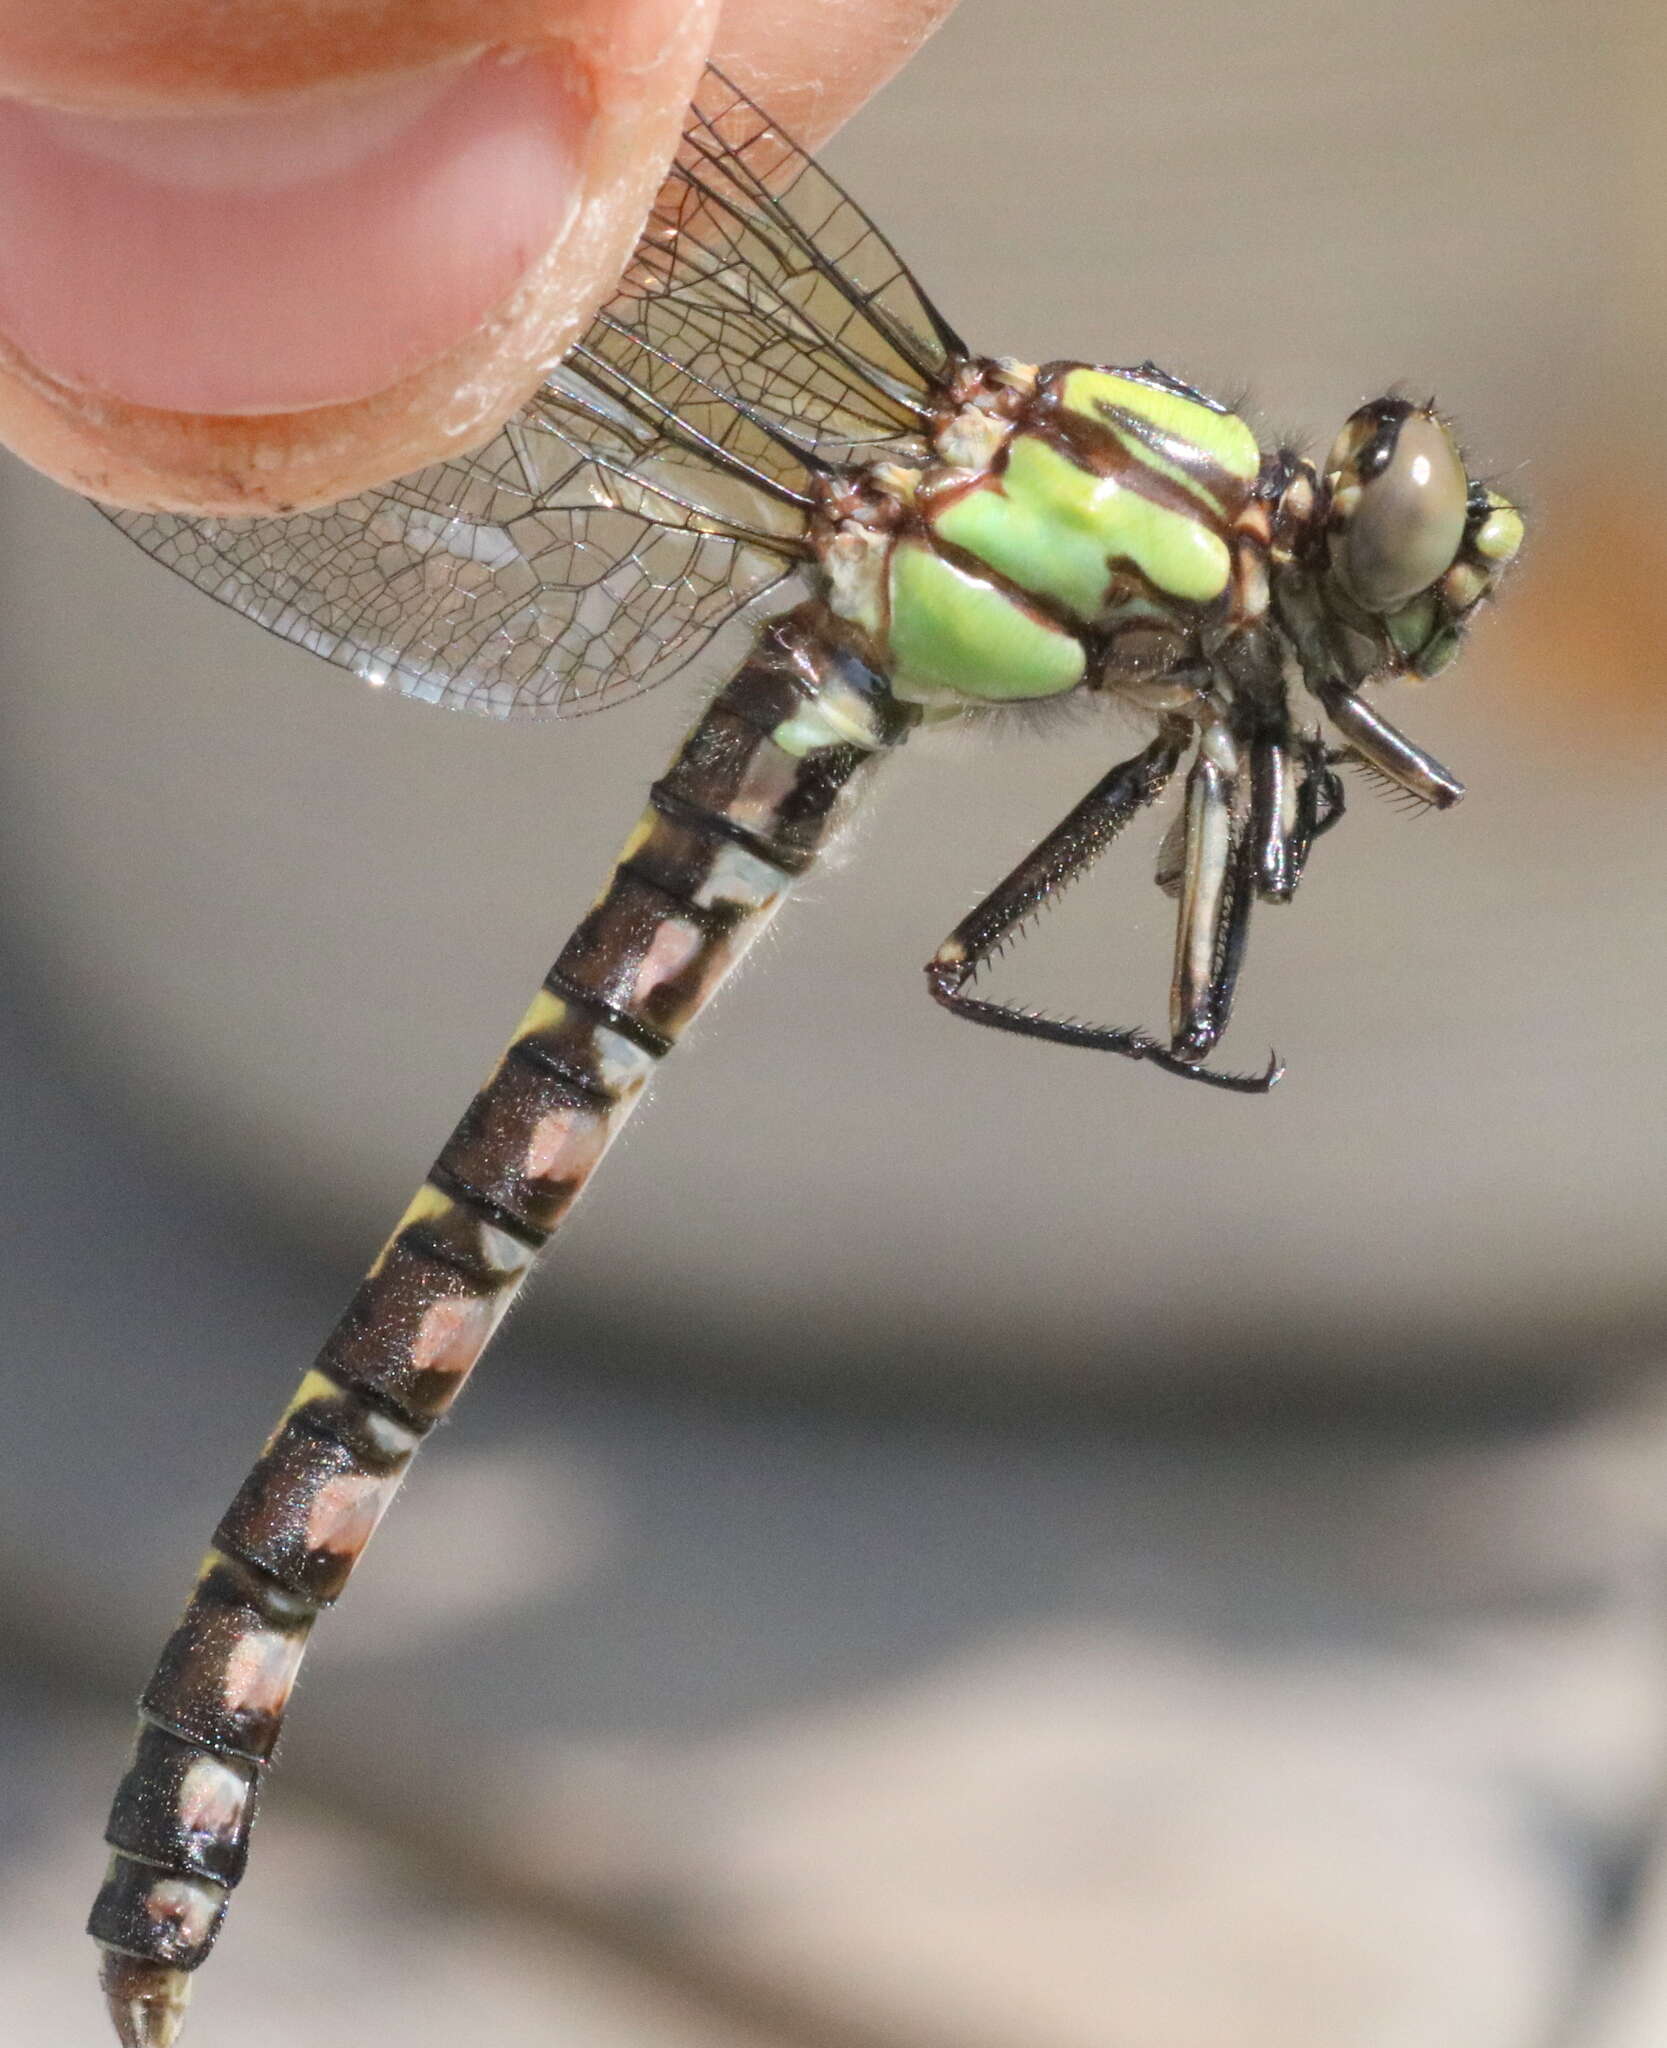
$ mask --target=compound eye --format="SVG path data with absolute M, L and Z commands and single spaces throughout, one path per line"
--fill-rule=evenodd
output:
M 1354 415 L 1342 431 L 1331 458 L 1334 515 L 1333 564 L 1351 595 L 1369 612 L 1390 613 L 1436 582 L 1453 565 L 1465 533 L 1470 480 L 1447 428 L 1432 414 L 1394 402 L 1381 402 Z

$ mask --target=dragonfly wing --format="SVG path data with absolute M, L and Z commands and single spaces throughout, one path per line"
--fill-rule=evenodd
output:
M 779 592 L 797 567 L 790 554 L 696 524 L 697 517 L 639 483 L 610 490 L 608 473 L 566 451 L 568 487 L 529 491 L 521 458 L 527 437 L 514 421 L 484 451 L 321 510 L 282 518 L 205 520 L 112 509 L 107 515 L 149 553 L 203 590 L 274 632 L 377 684 L 391 683 L 415 698 L 502 716 L 573 715 L 622 700 L 676 674 L 730 619 Z
M 800 449 L 816 464 L 838 467 L 894 454 L 918 458 L 942 388 L 967 352 L 880 230 L 830 176 L 720 73 L 709 70 L 691 110 L 685 136 L 619 290 L 569 361 L 626 405 L 662 406 L 699 425 L 707 437 L 790 485 L 802 474 Z
M 713 71 L 691 111 L 685 137 L 619 292 L 524 409 L 482 449 L 324 510 L 281 518 L 205 520 L 121 510 L 107 515 L 143 548 L 219 600 L 343 667 L 421 698 L 502 715 L 572 714 L 609 705 L 677 674 L 731 620 L 779 592 L 801 564 L 814 473 L 883 455 L 920 460 L 933 403 L 965 352 L 869 218 L 747 98 Z

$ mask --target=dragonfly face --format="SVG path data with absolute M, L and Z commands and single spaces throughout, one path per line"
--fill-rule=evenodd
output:
M 1348 421 L 1328 457 L 1321 513 L 1327 534 L 1323 603 L 1339 630 L 1338 657 L 1355 681 L 1396 669 L 1427 678 L 1447 666 L 1458 653 L 1464 620 L 1493 590 L 1499 575 L 1520 549 L 1524 529 L 1521 514 L 1504 496 L 1469 477 L 1452 435 L 1431 408 L 1416 409 L 1400 399 L 1384 398 L 1360 409 Z

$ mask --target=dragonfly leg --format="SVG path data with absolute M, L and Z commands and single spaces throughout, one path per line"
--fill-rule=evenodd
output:
M 1185 751 L 1192 730 L 1184 721 L 1174 721 L 1139 755 L 1115 766 L 1043 841 L 955 928 L 925 968 L 930 992 L 952 1014 L 993 1028 L 1054 1043 L 1095 1049 L 1146 1062 L 1187 1079 L 1238 1092 L 1265 1093 L 1282 1072 L 1276 1061 L 1259 1076 L 1210 1071 L 1143 1030 L 1103 1026 L 1057 1018 L 1009 1003 L 971 996 L 966 992 L 982 966 L 1041 909 L 1093 863 L 1134 816 L 1160 796 Z
M 1297 791 L 1295 825 L 1291 836 L 1288 862 L 1292 888 L 1301 880 L 1313 843 L 1340 822 L 1346 811 L 1344 784 L 1335 771 L 1335 760 L 1347 757 L 1347 750 L 1330 751 L 1316 738 L 1303 742 L 1303 772 Z
M 1276 779 L 1269 776 L 1253 793 L 1249 821 L 1235 821 L 1236 776 L 1203 749 L 1188 774 L 1185 852 L 1177 925 L 1176 963 L 1171 998 L 1172 1052 L 1193 1067 L 1210 1053 L 1227 1027 L 1247 939 L 1250 910 L 1259 886 L 1265 882 L 1268 850 L 1275 832 L 1259 815 Z M 1283 836 L 1279 836 L 1281 877 L 1286 871 Z
M 1255 843 L 1255 884 L 1258 893 L 1272 901 L 1287 901 L 1294 892 L 1297 877 L 1293 858 L 1299 841 L 1301 776 L 1290 746 L 1278 736 L 1257 736 L 1250 746 L 1250 807 L 1249 832 Z
M 1333 676 L 1311 686 L 1327 714 L 1348 745 L 1350 752 L 1368 767 L 1425 804 L 1437 809 L 1448 809 L 1463 798 L 1466 786 L 1450 771 L 1406 737 L 1361 696 Z

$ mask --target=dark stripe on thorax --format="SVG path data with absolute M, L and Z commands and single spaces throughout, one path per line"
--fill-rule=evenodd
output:
M 1063 603 L 1045 593 L 1030 590 L 963 545 L 957 544 L 923 522 L 920 533 L 943 560 L 999 591 L 1015 608 L 1044 626 L 1062 630 L 1081 643 L 1088 645 L 1093 634 L 1082 618 Z M 1112 570 L 1108 562 L 1106 581 L 1109 587 Z
M 1063 405 L 1055 392 L 1043 394 L 1024 424 L 1064 457 L 1095 476 L 1110 477 L 1154 503 L 1213 530 L 1226 542 L 1232 531 L 1232 513 L 1252 488 L 1204 457 L 1189 463 L 1178 454 L 1174 443 L 1147 420 L 1121 408 L 1108 408 L 1104 424 Z M 1199 496 L 1129 450 L 1113 430 L 1113 424 L 1141 447 L 1191 477 L 1209 497 Z

